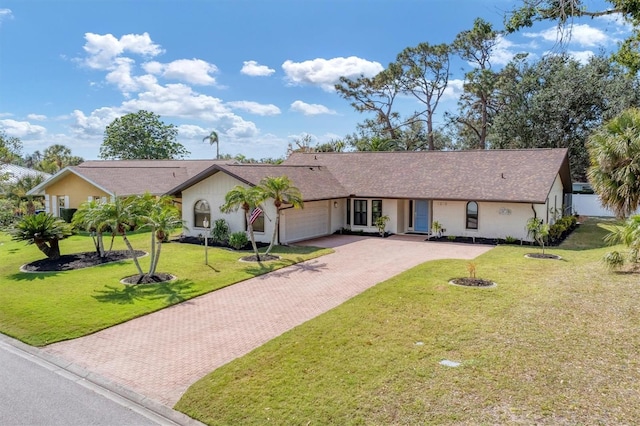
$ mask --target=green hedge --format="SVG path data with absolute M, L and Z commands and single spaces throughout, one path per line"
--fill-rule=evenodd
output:
M 67 223 L 71 223 L 72 218 L 75 213 L 78 210 L 74 208 L 61 208 L 60 211 L 60 215 L 63 220 Z

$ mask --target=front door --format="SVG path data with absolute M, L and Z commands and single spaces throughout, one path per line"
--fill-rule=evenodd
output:
M 414 231 L 419 232 L 429 232 L 428 201 L 426 200 L 415 200 L 415 216 Z

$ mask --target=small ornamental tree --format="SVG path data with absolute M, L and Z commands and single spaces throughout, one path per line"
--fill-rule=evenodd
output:
M 49 259 L 56 260 L 60 258 L 60 254 L 59 241 L 71 235 L 72 235 L 72 226 L 63 220 L 50 214 L 41 213 L 36 215 L 27 215 L 17 222 L 11 232 L 13 240 L 20 241 L 25 241 L 29 244 L 35 244 Z
M 251 243 L 257 260 L 260 261 L 260 257 L 255 240 L 253 228 L 250 218 L 251 211 L 259 206 L 262 201 L 264 201 L 264 196 L 258 187 L 246 187 L 238 185 L 225 194 L 225 202 L 220 208 L 221 212 L 228 213 L 242 209 L 244 212 Z
M 624 244 L 628 250 L 627 254 L 616 251 L 606 253 L 603 259 L 606 266 L 612 269 L 617 269 L 622 267 L 626 261 L 637 264 L 640 253 L 640 215 L 635 215 L 627 219 L 623 225 L 602 225 L 603 228 L 610 232 L 604 238 L 605 242 L 611 245 Z
M 542 254 L 545 255 L 545 241 L 549 234 L 549 224 L 543 224 L 543 220 L 536 218 L 531 218 L 527 223 L 526 227 L 528 236 L 530 237 L 540 245 L 542 249 Z
M 276 214 L 274 230 L 270 244 L 265 254 L 269 254 L 275 244 L 279 228 L 280 218 L 280 210 L 283 204 L 288 204 L 296 208 L 303 208 L 303 197 L 299 189 L 293 185 L 290 179 L 286 176 L 280 176 L 278 177 L 267 177 L 261 180 L 260 184 L 257 188 L 263 199 L 273 199 L 274 205 L 276 209 Z

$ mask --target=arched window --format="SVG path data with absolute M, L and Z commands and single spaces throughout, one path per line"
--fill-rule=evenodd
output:
M 466 210 L 466 229 L 478 229 L 478 205 L 476 201 L 471 201 L 467 203 Z
M 194 227 L 204 227 L 204 219 L 206 218 L 210 225 L 211 226 L 210 208 L 209 203 L 205 200 L 199 200 L 195 203 L 194 210 Z

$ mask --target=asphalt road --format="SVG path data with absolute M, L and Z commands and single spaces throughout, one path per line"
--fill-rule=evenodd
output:
M 107 425 L 111 426 L 122 425 L 132 426 L 159 425 L 174 425 L 178 424 L 144 407 L 105 388 L 72 373 L 6 342 L 3 338 L 0 342 L 0 425 L 7 426 L 20 425 L 62 425 L 66 426 L 79 425 Z

